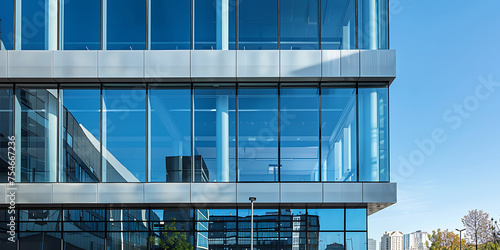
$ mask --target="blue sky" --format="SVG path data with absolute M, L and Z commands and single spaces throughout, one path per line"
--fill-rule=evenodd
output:
M 377 246 L 384 231 L 397 230 L 408 233 L 418 230 L 431 231 L 439 228 L 452 230 L 463 227 L 461 219 L 471 209 L 481 209 L 500 219 L 500 199 L 498 193 L 498 183 L 500 175 L 500 19 L 500 2 L 495 0 L 475 1 L 457 1 L 391 0 L 390 30 L 391 48 L 397 50 L 397 77 L 390 89 L 391 169 L 391 180 L 398 182 L 398 203 L 369 217 L 369 237 L 377 240 Z M 428 142 L 434 137 L 434 147 Z

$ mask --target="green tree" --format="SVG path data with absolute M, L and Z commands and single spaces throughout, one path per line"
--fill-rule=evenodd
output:
M 193 250 L 193 247 L 188 241 L 186 232 L 179 232 L 175 230 L 178 230 L 176 222 L 175 221 L 167 225 L 164 226 L 165 232 L 163 232 L 163 237 L 157 238 L 154 236 L 150 236 L 150 240 L 153 244 L 158 246 L 162 249 L 167 250 Z
M 432 234 L 428 235 L 430 243 L 430 244 L 426 245 L 428 246 L 430 250 L 445 250 L 458 249 L 460 248 L 460 244 L 465 245 L 465 240 L 462 239 L 462 242 L 460 242 L 460 237 L 456 234 L 451 231 L 447 230 L 441 231 L 441 229 L 437 229 L 435 232 L 433 229 Z
M 480 210 L 475 209 L 470 211 L 467 215 L 462 218 L 462 222 L 466 229 L 466 237 L 469 243 L 474 244 L 476 250 L 478 249 L 478 246 L 492 241 L 491 221 L 489 219 L 489 214 Z

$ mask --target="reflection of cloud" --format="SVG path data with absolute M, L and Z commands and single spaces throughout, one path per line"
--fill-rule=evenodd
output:
M 426 180 L 421 180 L 414 183 L 411 182 L 401 183 L 398 186 L 398 201 L 395 205 L 391 206 L 391 214 L 397 214 L 396 218 L 397 217 L 406 217 L 411 214 L 413 216 L 418 215 L 422 215 L 428 213 L 432 209 L 432 205 L 428 198 L 428 194 L 436 187 L 434 180 L 428 179 Z

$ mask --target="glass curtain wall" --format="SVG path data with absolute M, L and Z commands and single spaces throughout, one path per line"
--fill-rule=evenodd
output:
M 0 50 L 13 50 L 13 41 L 14 35 L 13 30 L 14 18 L 13 20 L 14 12 L 14 1 L 6 1 L 2 3 L 2 7 L 0 10 L 0 32 L 1 30 L 0 37 Z
M 389 1 L 385 0 L 358 0 L 358 29 L 359 49 L 378 50 L 389 49 L 389 11 L 388 7 Z
M 255 0 L 249 1 L 243 0 L 239 0 L 238 11 L 238 50 L 274 50 L 278 49 L 278 0 Z
M 296 0 L 294 1 L 280 1 L 280 49 L 285 50 L 315 50 L 319 49 L 319 27 L 318 23 L 319 17 L 318 1 L 312 0 Z
M 150 22 L 150 31 L 151 45 L 150 49 L 155 50 L 189 50 L 191 47 L 191 1 L 165 0 L 150 0 L 151 5 L 150 9 L 151 13 Z
M 236 0 L 194 0 L 194 26 L 193 24 L 194 46 L 193 46 L 195 50 L 222 50 L 235 49 L 236 29 Z
M 321 0 L 321 49 L 326 50 L 337 50 L 344 49 L 342 50 L 356 49 L 356 0 Z
M 107 34 L 106 48 L 109 50 L 146 50 L 146 16 L 147 12 L 146 5 L 146 1 L 132 0 L 106 0 L 107 4 L 107 26 L 106 30 Z
M 17 210 L 19 216 L 16 221 L 19 226 L 19 249 L 61 249 L 61 245 L 66 249 L 166 249 L 239 249 L 250 248 L 251 209 L 163 208 L 151 209 L 72 209 L 30 210 Z M 353 249 L 357 250 L 366 249 L 366 209 L 362 208 L 353 209 L 349 208 L 315 209 L 278 208 L 258 209 L 254 210 L 254 247 L 260 249 Z M 6 220 L 7 210 L 0 210 L 0 221 Z
M 21 3 L 21 25 L 15 27 L 17 28 L 21 28 L 21 34 L 17 35 L 16 39 L 21 39 L 21 50 L 45 50 L 49 49 L 49 35 L 53 38 L 54 34 L 49 34 L 49 32 L 55 32 L 55 30 L 49 30 L 49 17 L 50 19 L 49 11 L 51 11 L 49 4 L 49 0 L 23 0 Z M 51 21 L 54 22 L 53 18 Z
M 61 3 L 62 16 L 61 24 L 62 50 L 101 50 L 101 0 L 88 0 L 84 1 L 64 0 Z
M 389 182 L 388 107 L 388 87 L 360 88 L 321 87 L 289 88 L 240 86 L 237 92 L 235 86 L 215 87 L 202 84 L 193 88 L 188 84 L 146 90 L 145 86 L 120 87 L 60 88 L 40 89 L 18 85 L 15 91 L 3 88 L 0 94 L 1 134 L 4 141 L 13 134 L 16 138 L 16 161 L 16 182 L 142 182 L 276 182 L 280 181 L 369 182 Z M 7 170 L 7 158 L 3 158 L 2 170 Z M 16 126 L 11 127 L 14 119 Z
M 12 142 L 13 130 L 13 88 L 0 88 L 0 183 L 5 183 L 10 181 L 8 179 L 9 175 L 10 169 L 9 169 L 12 158 L 15 148 L 8 148 L 14 146 Z

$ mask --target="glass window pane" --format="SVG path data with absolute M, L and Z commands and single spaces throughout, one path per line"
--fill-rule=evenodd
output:
M 280 1 L 280 23 L 281 27 L 280 32 L 280 49 L 285 50 L 314 50 L 319 48 L 318 7 L 318 1 L 310 0 L 297 0 L 293 1 Z
M 22 250 L 45 249 L 59 249 L 61 245 L 61 232 L 30 232 L 28 233 L 19 233 L 19 249 Z
M 155 89 L 149 91 L 150 119 L 149 129 L 150 133 L 150 182 L 191 182 L 191 89 Z
M 346 235 L 346 250 L 350 249 L 355 250 L 363 250 L 367 249 L 366 240 L 367 239 L 366 232 L 347 232 Z
M 357 156 L 356 151 L 356 89 L 332 89 L 322 88 L 321 93 L 321 127 L 322 181 L 336 181 L 341 182 L 356 181 L 356 160 Z
M 240 0 L 239 5 L 239 25 L 238 29 L 239 33 L 239 50 L 273 50 L 278 49 L 278 0 L 258 0 L 246 1 Z
M 356 49 L 356 29 L 355 0 L 321 0 L 321 49 L 331 49 L 338 50 L 342 49 L 347 50 L 352 49 Z
M 190 50 L 191 30 L 191 1 L 165 0 L 151 0 L 151 49 L 156 50 Z
M 107 0 L 107 50 L 142 50 L 146 49 L 146 1 L 130 0 Z
M 63 22 L 62 26 L 63 32 L 63 50 L 99 50 L 101 47 L 100 43 L 101 37 L 101 1 L 99 0 L 76 1 L 72 0 L 65 0 L 62 6 L 63 10 Z
M 195 139 L 194 137 L 195 173 L 195 182 L 235 182 L 235 121 L 235 89 L 195 89 L 194 102 L 194 129 Z
M 388 140 L 388 87 L 384 88 L 360 88 L 358 92 L 359 116 L 359 141 L 360 145 L 359 152 L 359 181 L 389 181 Z
M 346 209 L 346 229 L 349 230 L 367 230 L 366 222 L 367 218 L 366 209 Z
M 87 249 L 104 250 L 105 248 L 105 233 L 89 232 L 64 232 L 63 235 L 64 241 L 63 250 L 83 249 Z
M 19 210 L 19 221 L 24 222 L 34 221 L 34 222 L 38 221 L 39 222 L 43 221 L 44 222 L 50 222 L 48 221 L 56 222 L 61 221 L 62 217 L 61 216 L 61 211 L 59 210 L 43 210 L 37 209 L 39 210 L 33 209 L 35 210 Z
M 389 32 L 388 17 L 389 13 L 388 6 L 388 1 L 384 0 L 360 0 L 358 3 L 358 19 L 359 49 L 367 49 L 374 50 L 389 49 Z
M 278 98 L 277 89 L 239 89 L 238 100 L 239 129 L 238 140 L 239 147 L 238 158 L 239 162 L 238 181 L 279 181 L 278 164 Z
M 106 249 L 110 249 L 114 250 L 123 249 L 146 250 L 148 246 L 149 237 L 148 232 L 133 232 L 127 231 L 129 232 L 115 232 L 107 233 L 106 244 Z
M 62 105 L 60 108 L 60 182 L 99 182 L 101 178 L 100 145 L 100 89 L 66 89 L 60 91 Z
M 14 23 L 13 16 L 14 10 L 13 5 L 14 1 L 6 1 L 2 2 L 2 8 L 0 8 L 0 18 L 1 20 L 0 25 L 1 23 L 0 29 L 2 33 L 0 35 L 0 50 L 12 50 L 13 48 L 13 21 Z
M 235 49 L 235 42 L 236 0 L 194 0 L 194 49 L 199 50 L 220 50 Z
M 341 250 L 345 249 L 344 246 L 344 232 L 320 232 L 319 235 L 319 249 L 337 250 Z
M 103 90 L 102 138 L 103 158 L 103 176 L 104 182 L 146 182 L 146 102 L 145 98 L 146 94 L 146 90 L 141 88 L 132 89 L 107 89 Z
M 319 230 L 339 230 L 343 231 L 344 229 L 344 209 L 308 209 L 308 216 L 311 217 L 317 217 L 319 221 Z
M 15 148 L 13 144 L 8 142 L 15 142 L 15 137 L 13 141 L 8 138 L 14 135 L 12 130 L 13 120 L 13 89 L 0 89 L 0 183 L 4 183 L 8 182 L 8 172 L 12 171 L 9 169 L 10 163 L 15 163 L 15 159 L 12 153 L 15 153 Z M 9 146 L 13 146 L 13 147 L 9 149 Z M 12 162 L 10 158 L 14 159 Z
M 16 182 L 56 182 L 57 150 L 57 89 L 16 89 L 16 96 L 15 105 L 16 112 L 15 116 L 16 122 L 15 132 L 16 138 Z
M 201 244 L 199 239 L 195 242 L 195 237 L 193 232 L 151 232 L 150 234 L 149 241 L 150 249 L 208 249 L 207 243 Z M 193 247 L 195 243 L 199 247 Z M 136 249 L 147 249 L 145 248 L 133 248 Z
M 22 18 L 21 25 L 22 29 L 21 34 L 21 49 L 26 50 L 44 50 L 48 49 L 48 18 L 47 20 L 49 9 L 48 4 L 48 0 L 23 0 L 21 3 L 21 12 Z
M 319 181 L 319 111 L 318 88 L 310 89 L 281 89 L 281 102 L 280 106 L 281 130 L 281 181 Z

